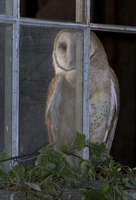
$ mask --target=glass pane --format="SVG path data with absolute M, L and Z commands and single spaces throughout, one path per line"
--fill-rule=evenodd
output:
M 110 0 L 111 1 L 107 0 L 102 1 L 96 0 L 92 0 L 92 6 L 91 10 L 92 16 L 91 22 L 98 23 L 110 24 L 125 25 L 130 25 L 134 26 L 136 25 L 135 8 L 136 4 L 135 0 L 132 4 L 130 1 L 126 0 L 118 0 L 120 1 Z
M 13 0 L 1 0 L 0 3 L 0 14 L 11 15 L 12 15 L 13 11 L 12 12 L 13 8 L 12 10 L 13 6 Z
M 42 146 L 47 144 L 50 140 L 59 143 L 62 139 L 69 141 L 69 136 L 72 132 L 72 137 L 76 132 L 77 130 L 82 131 L 82 49 L 82 35 L 80 31 L 72 30 L 62 30 L 54 28 L 46 28 L 21 26 L 20 51 L 20 112 L 19 116 L 20 118 L 19 122 L 20 144 L 20 153 L 23 154 L 31 153 L 37 150 Z M 66 138 L 64 139 L 64 132 L 66 132 Z M 45 109 L 46 111 L 46 118 L 45 115 Z M 57 115 L 57 118 L 53 117 Z M 55 136 L 56 138 L 52 140 Z M 52 66 L 55 65 L 55 68 Z
M 135 65 L 136 67 L 136 58 L 135 54 L 136 50 L 136 36 L 127 34 L 126 35 L 117 33 L 104 33 L 96 32 L 97 35 L 102 42 L 105 48 L 108 58 L 110 65 L 113 69 L 118 78 L 119 82 L 120 92 L 120 110 L 119 119 L 114 140 L 113 143 L 111 154 L 113 155 L 114 159 L 121 161 L 122 163 L 126 165 L 135 166 L 136 160 L 135 151 L 136 153 L 136 125 L 135 121 L 136 109 L 136 81 L 135 77 L 136 71 Z
M 12 51 L 11 53 L 12 47 L 12 42 L 11 38 L 12 30 L 12 26 L 8 25 L 0 24 L 0 61 L 1 59 L 0 66 L 0 119 L 1 123 L 0 124 L 0 150 L 1 152 L 4 148 L 5 149 L 9 152 L 10 155 L 11 151 L 11 84 L 12 86 L 11 80 L 11 76 L 12 58 L 11 60 Z
M 48 0 L 28 0 L 30 1 L 25 0 L 21 0 L 21 16 L 25 17 L 43 19 L 49 20 L 64 21 L 68 21 L 66 22 L 73 21 L 73 22 L 75 21 L 76 11 L 76 0 Z

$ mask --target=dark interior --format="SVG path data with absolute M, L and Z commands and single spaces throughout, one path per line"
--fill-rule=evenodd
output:
M 127 34 L 96 32 L 101 41 L 102 41 L 107 53 L 110 64 L 114 70 L 119 80 L 120 88 L 120 112 L 118 124 L 111 152 L 112 156 L 117 160 L 121 162 L 130 166 L 135 166 L 136 162 L 136 158 L 135 154 L 136 150 L 136 126 L 135 122 L 136 106 L 135 102 L 136 100 L 136 81 L 135 77 L 136 69 L 136 58 L 135 54 L 136 50 L 136 34 Z M 130 0 L 122 0 L 118 1 L 112 0 L 102 0 L 104 1 L 97 0 L 93 0 L 91 10 L 91 22 L 98 23 L 108 24 L 127 25 L 136 25 L 136 17 L 135 12 L 136 2 L 130 3 Z M 73 0 L 22 0 L 21 11 L 21 15 L 25 17 L 36 18 L 51 20 L 71 21 L 75 21 L 75 1 Z

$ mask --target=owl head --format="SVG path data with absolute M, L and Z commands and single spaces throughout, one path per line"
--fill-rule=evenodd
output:
M 61 73 L 63 73 L 76 69 L 76 63 L 77 57 L 76 59 L 77 53 L 77 48 L 81 48 L 80 42 L 81 40 L 81 36 L 78 31 L 72 30 L 61 30 L 57 35 L 54 42 L 53 51 L 53 63 L 55 71 L 56 74 Z M 106 54 L 102 44 L 96 35 L 96 34 L 91 31 L 90 38 L 91 43 L 90 50 L 90 58 L 91 58 L 98 53 L 96 52 L 102 52 L 102 54 L 105 58 L 106 56 Z
M 64 73 L 75 69 L 76 67 L 76 49 L 77 49 L 79 45 L 78 46 L 79 37 L 78 32 L 73 30 L 61 30 L 57 35 L 54 42 L 53 51 L 53 62 L 56 74 L 57 73 Z
M 106 56 L 106 54 L 102 44 L 99 39 L 94 32 L 91 31 L 90 36 L 90 42 L 91 40 L 90 46 L 91 44 L 90 49 L 90 58 L 91 58 L 95 55 L 97 54 L 95 53 L 102 51 L 104 56 Z

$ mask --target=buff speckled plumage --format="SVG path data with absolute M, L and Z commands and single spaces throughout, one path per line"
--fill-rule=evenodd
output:
M 72 143 L 74 137 L 76 133 L 75 110 L 76 87 L 77 73 L 77 69 L 75 55 L 76 48 L 80 48 L 78 46 L 79 37 L 76 31 L 71 30 L 63 30 L 58 33 L 54 42 L 53 55 L 53 61 L 55 73 L 55 76 L 52 80 L 49 87 L 48 97 L 46 105 L 46 115 L 45 119 L 48 130 L 49 138 L 50 142 L 55 142 L 57 147 L 60 147 L 64 142 Z M 89 114 L 90 118 L 90 140 L 94 143 L 109 142 L 108 146 L 110 149 L 113 138 L 116 126 L 118 116 L 119 102 L 119 92 L 118 81 L 113 71 L 110 67 L 108 61 L 107 56 L 103 47 L 103 46 L 98 38 L 95 33 L 91 32 L 90 41 L 91 39 L 90 57 L 91 61 L 90 68 L 90 92 L 89 90 L 90 102 Z

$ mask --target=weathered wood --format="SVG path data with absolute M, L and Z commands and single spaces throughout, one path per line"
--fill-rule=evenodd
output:
M 90 21 L 90 0 L 76 0 L 76 22 L 81 23 L 87 23 L 87 25 Z
M 83 14 L 84 7 L 83 9 L 84 5 L 83 0 L 76 0 L 76 22 L 82 23 L 84 20 L 84 16 L 83 18 L 84 12 Z

